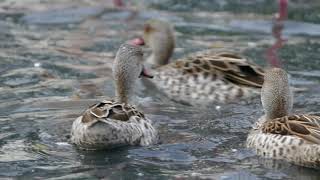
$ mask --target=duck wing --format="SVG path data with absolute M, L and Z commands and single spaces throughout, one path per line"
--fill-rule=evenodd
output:
M 95 104 L 90 107 L 83 113 L 82 122 L 84 123 L 95 122 L 100 120 L 103 119 L 103 120 L 110 119 L 122 121 L 128 121 L 132 115 L 133 116 L 144 117 L 144 114 L 139 111 L 134 107 L 130 105 L 126 104 L 121 104 L 114 101 L 110 101 L 106 100 Z
M 308 115 L 290 115 L 292 116 L 287 116 L 280 118 L 275 119 L 268 121 L 265 122 L 261 130 L 265 133 L 271 133 L 285 135 L 293 135 L 301 138 L 309 142 L 316 144 L 320 144 L 320 116 Z
M 213 53 L 209 52 L 196 53 L 196 54 L 189 56 L 184 59 L 177 60 L 177 61 L 168 65 L 176 69 L 181 69 L 184 76 L 185 75 L 198 76 L 201 74 L 205 77 L 211 76 L 209 77 L 219 78 L 224 81 L 232 83 L 236 85 L 243 86 L 258 88 L 262 87 L 264 76 L 264 70 L 256 64 L 252 63 L 245 58 L 239 55 L 229 52 Z M 162 68 L 168 68 L 167 66 Z
M 240 85 L 252 87 L 261 88 L 263 83 L 264 75 L 264 71 L 262 68 L 246 59 L 246 58 L 237 54 L 230 52 L 219 52 L 221 53 L 217 53 L 212 56 L 202 56 L 211 64 L 212 68 L 212 69 L 216 69 L 220 71 L 223 75 L 223 78 L 228 81 L 235 84 Z

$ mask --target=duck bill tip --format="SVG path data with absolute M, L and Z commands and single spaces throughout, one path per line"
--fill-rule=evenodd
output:
M 155 77 L 144 68 L 143 69 L 141 72 L 140 77 L 139 75 L 140 79 L 142 77 L 152 78 Z
M 145 45 L 144 39 L 142 37 L 139 37 L 135 38 L 127 42 L 130 44 L 138 46 L 142 46 Z

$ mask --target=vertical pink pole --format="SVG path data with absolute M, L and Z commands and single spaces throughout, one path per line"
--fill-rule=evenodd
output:
M 271 66 L 275 67 L 279 67 L 281 66 L 281 62 L 277 54 L 277 52 L 283 45 L 285 41 L 286 40 L 282 39 L 283 21 L 287 19 L 288 7 L 288 0 L 278 0 L 278 7 L 279 7 L 277 15 L 275 19 L 275 21 L 272 28 L 272 34 L 276 41 L 271 47 L 266 50 L 266 58 L 271 65 Z
M 124 4 L 122 0 L 113 0 L 113 4 L 117 7 L 124 7 Z

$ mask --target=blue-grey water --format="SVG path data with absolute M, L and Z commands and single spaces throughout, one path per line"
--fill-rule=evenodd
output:
M 87 107 L 98 100 L 114 96 L 110 67 L 116 51 L 121 43 L 141 35 L 144 21 L 151 18 L 159 18 L 169 21 L 175 25 L 177 41 L 174 59 L 191 52 L 212 48 L 218 50 L 231 50 L 240 52 L 262 66 L 267 66 L 266 51 L 276 42 L 271 33 L 274 16 L 277 10 L 277 0 L 187 0 L 177 0 L 125 1 L 128 8 L 116 9 L 112 7 L 111 0 L 74 1 L 58 0 L 52 1 L 30 0 L 23 1 L 3 0 L 0 4 L 0 172 L 0 178 L 35 179 L 221 179 L 225 180 L 252 179 L 296 179 L 313 180 L 320 179 L 320 171 L 297 166 L 286 162 L 260 158 L 244 147 L 246 137 L 252 125 L 262 114 L 259 98 L 227 105 L 213 105 L 207 108 L 198 108 L 174 103 L 159 94 L 151 87 L 145 87 L 141 82 L 136 93 L 138 106 L 154 121 L 162 139 L 160 144 L 147 147 L 131 147 L 107 151 L 89 152 L 79 150 L 69 143 L 69 133 L 72 122 Z M 316 0 L 292 1 L 289 4 L 288 20 L 284 24 L 282 35 L 286 41 L 284 45 L 277 53 L 283 67 L 290 72 L 292 85 L 306 90 L 295 94 L 294 112 L 320 113 L 320 3 Z

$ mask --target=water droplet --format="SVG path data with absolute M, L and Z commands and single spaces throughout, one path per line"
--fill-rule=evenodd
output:
M 234 152 L 237 152 L 237 149 L 233 149 L 230 151 Z
M 65 142 L 57 142 L 56 144 L 60 146 L 71 146 L 69 143 Z
M 41 65 L 41 63 L 37 62 L 35 64 L 34 62 L 34 67 L 40 67 Z

